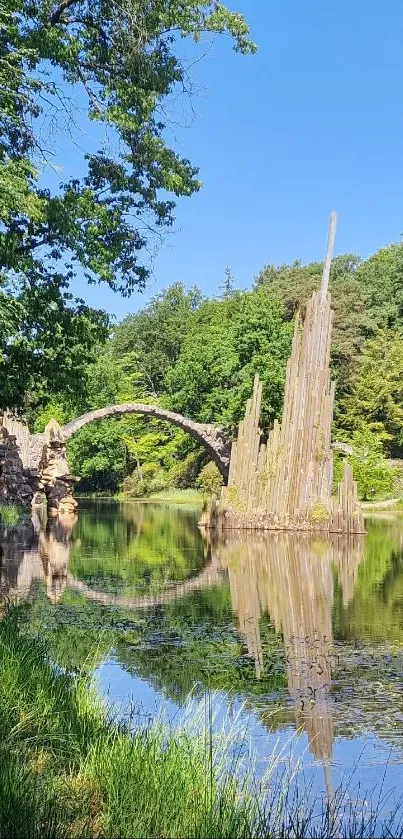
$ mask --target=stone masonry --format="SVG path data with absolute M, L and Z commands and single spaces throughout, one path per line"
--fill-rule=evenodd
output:
M 0 500 L 4 503 L 20 503 L 27 505 L 31 503 L 34 492 L 31 485 L 28 473 L 24 468 L 19 452 L 18 446 L 14 435 L 9 434 L 8 430 L 1 423 L 0 428 Z

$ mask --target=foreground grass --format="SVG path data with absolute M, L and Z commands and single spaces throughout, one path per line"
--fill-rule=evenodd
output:
M 392 818 L 387 825 L 379 825 L 376 812 L 363 818 L 354 810 L 346 819 L 339 791 L 330 805 L 314 815 L 305 794 L 290 797 L 287 784 L 280 778 L 276 787 L 275 773 L 270 770 L 259 787 L 247 773 L 238 772 L 238 765 L 228 749 L 220 754 L 213 736 L 211 718 L 205 720 L 204 737 L 196 727 L 192 733 L 187 726 L 170 733 L 157 724 L 133 734 L 107 719 L 106 712 L 85 678 L 73 678 L 49 662 L 44 645 L 20 632 L 18 609 L 12 609 L 0 624 L 0 837 L 57 839 L 67 837 L 195 837 L 240 837 L 328 837 L 403 836 L 402 828 Z
M 0 504 L 0 527 L 16 527 L 21 520 L 22 516 L 22 512 L 21 508 L 15 505 L 9 504 Z
M 122 836 L 127 837 L 194 837 L 251 836 L 254 806 L 248 798 L 239 793 L 234 778 L 229 775 L 219 784 L 210 748 L 201 737 L 192 736 L 183 730 L 169 734 L 157 725 L 133 734 L 107 720 L 105 711 L 85 680 L 60 672 L 47 660 L 46 651 L 38 641 L 22 635 L 17 626 L 18 611 L 11 610 L 0 625 L 0 837 Z

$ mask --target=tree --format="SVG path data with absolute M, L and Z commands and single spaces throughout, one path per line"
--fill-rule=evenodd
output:
M 23 407 L 29 414 L 39 406 L 45 404 L 51 395 L 63 391 L 65 400 L 69 398 L 78 399 L 85 393 L 88 362 L 93 360 L 100 342 L 106 340 L 109 330 L 109 317 L 103 312 L 92 309 L 81 300 L 73 300 L 72 296 L 66 289 L 66 281 L 60 277 L 47 277 L 32 284 L 28 284 L 15 296 L 0 293 L 0 309 L 2 301 L 7 316 L 0 319 L 0 408 Z
M 353 468 L 354 477 L 357 482 L 359 496 L 365 501 L 371 500 L 379 496 L 386 494 L 391 491 L 393 484 L 393 473 L 386 461 L 383 454 L 382 440 L 368 428 L 363 426 L 359 431 L 354 432 L 351 441 L 353 452 L 348 458 Z
M 237 293 L 224 300 L 209 300 L 202 304 L 192 317 L 177 361 L 166 376 L 166 401 L 173 409 L 193 418 L 205 422 L 213 421 L 231 425 L 239 421 L 244 412 L 246 402 L 252 391 L 254 374 L 259 371 L 264 384 L 263 409 L 263 424 L 268 425 L 281 413 L 284 384 L 285 368 L 291 345 L 292 325 L 284 322 L 283 306 L 276 300 L 268 297 L 264 288 L 249 292 Z
M 337 391 L 339 396 L 344 392 L 354 368 L 357 356 L 361 351 L 366 339 L 376 330 L 377 323 L 366 303 L 365 286 L 359 274 L 361 263 L 359 257 L 352 255 L 338 256 L 333 262 L 330 279 L 330 290 L 333 308 L 335 312 L 331 356 L 334 376 L 338 385 Z M 295 262 L 290 265 L 266 266 L 256 277 L 256 286 L 265 288 L 270 295 L 274 295 L 284 302 L 287 316 L 291 320 L 299 309 L 303 312 L 305 305 L 313 291 L 320 288 L 323 263 L 311 263 L 303 266 L 300 262 Z
M 208 0 L 155 0 L 151 4 L 145 0 L 62 0 L 58 2 L 9 0 L 14 22 L 3 30 L 3 58 L 10 77 L 17 62 L 17 79 L 14 75 L 12 111 L 19 117 L 12 123 L 20 140 L 23 159 L 29 161 L 36 141 L 26 128 L 26 112 L 32 100 L 23 97 L 24 87 L 35 85 L 37 93 L 61 99 L 67 108 L 67 99 L 56 75 L 49 77 L 46 71 L 49 63 L 58 69 L 63 82 L 68 85 L 73 104 L 84 94 L 86 98 L 88 118 L 114 129 L 119 141 L 114 155 L 108 154 L 105 148 L 86 154 L 87 176 L 61 185 L 60 194 L 53 195 L 32 185 L 31 190 L 41 201 L 40 219 L 13 211 L 6 236 L 27 255 L 47 245 L 56 261 L 69 251 L 84 267 L 90 280 L 99 279 L 127 294 L 135 285 L 144 286 L 148 271 L 138 258 L 147 241 L 146 230 L 153 222 L 158 226 L 172 223 L 173 201 L 161 194 L 190 195 L 200 187 L 196 169 L 167 146 L 164 138 L 163 103 L 175 89 L 186 88 L 188 70 L 176 53 L 178 35 L 198 41 L 204 32 L 226 33 L 232 37 L 236 49 L 244 53 L 253 52 L 255 48 L 249 39 L 247 26 L 240 14 L 228 11 L 221 3 Z
M 182 344 L 187 334 L 192 313 L 196 311 L 202 302 L 202 295 L 196 287 L 186 291 L 182 283 L 175 283 L 155 297 L 140 311 L 126 317 L 114 332 L 114 344 L 118 355 L 133 351 L 137 353 L 140 367 L 145 381 L 151 392 L 157 394 L 163 390 L 165 377 L 168 371 L 177 361 Z
M 154 382 L 158 385 L 160 403 L 198 420 L 222 422 L 232 427 L 242 416 L 252 389 L 255 372 L 259 371 L 264 381 L 263 422 L 268 425 L 281 412 L 285 367 L 291 345 L 292 325 L 284 322 L 282 306 L 275 299 L 268 302 L 265 290 L 234 294 L 224 300 L 201 301 L 198 291 L 187 292 L 177 284 L 148 304 L 145 309 L 125 320 L 99 354 L 96 362 L 87 368 L 87 389 L 84 399 L 64 407 L 64 420 L 93 408 L 126 401 L 150 402 L 156 399 Z M 96 490 L 98 486 L 113 491 L 125 481 L 127 491 L 134 492 L 151 463 L 152 467 L 146 483 L 151 486 L 155 476 L 167 486 L 194 486 L 199 470 L 206 462 L 206 456 L 188 435 L 166 423 L 130 415 L 119 420 L 108 420 L 105 430 L 107 445 L 102 440 L 102 423 L 92 424 L 75 435 L 69 445 L 70 464 L 74 473 L 85 476 L 85 489 Z M 47 410 L 42 419 L 49 419 Z
M 366 309 L 371 312 L 372 317 L 378 328 L 382 329 L 390 327 L 394 328 L 402 325 L 403 315 L 403 243 L 394 243 L 386 247 L 379 249 L 376 253 L 359 265 L 357 271 L 357 278 L 363 290 Z
M 197 480 L 197 485 L 205 496 L 214 496 L 219 497 L 223 483 L 223 478 L 214 462 L 210 461 L 201 470 Z
M 403 445 L 403 341 L 400 333 L 389 329 L 379 331 L 375 337 L 367 342 L 359 360 L 357 369 L 350 383 L 350 391 L 343 401 L 338 423 L 346 429 L 357 430 L 367 426 L 383 440 L 391 451 L 399 451 Z
M 90 492 L 105 492 L 116 493 L 125 475 L 129 473 L 134 464 L 127 461 L 127 454 L 122 433 L 118 422 L 106 419 L 83 427 L 69 442 L 68 457 L 71 472 L 81 478 L 79 487 L 81 491 Z
M 41 216 L 41 200 L 32 188 L 36 170 L 27 153 L 33 141 L 29 120 L 38 114 L 33 99 L 40 85 L 35 79 L 28 76 L 25 67 L 33 56 L 32 50 L 25 48 L 19 44 L 18 27 L 17 19 L 10 16 L 18 9 L 14 3 L 6 3 L 1 0 L 0 5 L 0 112 L 1 116 L 0 147 L 0 223 L 7 223 L 13 213 L 23 214 L 25 217 L 39 220 Z
M 105 282 L 113 289 L 128 295 L 135 287 L 144 288 L 150 270 L 142 255 L 150 248 L 150 237 L 173 222 L 174 196 L 190 195 L 200 188 L 196 168 L 167 145 L 164 132 L 169 99 L 176 90 L 187 90 L 188 69 L 178 57 L 178 38 L 189 37 L 198 42 L 204 32 L 230 34 L 237 50 L 246 54 L 255 51 L 242 16 L 211 0 L 152 0 L 62 0 L 53 3 L 48 0 L 0 0 L 0 288 L 0 324 L 4 329 L 1 407 L 20 404 L 14 381 L 21 381 L 20 392 L 30 387 L 27 371 L 44 351 L 48 364 L 35 370 L 35 377 L 45 376 L 49 386 L 53 370 L 62 378 L 64 365 L 40 345 L 33 348 L 26 336 L 35 336 L 36 318 L 47 318 L 46 290 L 51 287 L 54 312 L 59 312 L 61 330 L 68 321 L 70 337 L 81 315 L 98 327 L 100 316 L 69 295 L 69 284 L 80 265 L 88 282 Z M 74 133 L 74 111 L 85 99 L 88 119 L 105 127 L 116 142 L 85 153 L 85 176 L 68 180 L 53 192 L 38 185 L 35 160 L 45 161 L 44 139 L 34 132 L 38 123 L 33 118 L 58 106 L 64 110 Z M 19 364 L 25 372 L 21 378 Z
M 222 292 L 222 298 L 226 298 L 231 296 L 234 292 L 235 284 L 235 280 L 230 267 L 226 267 L 224 272 L 225 278 L 220 288 Z
M 91 423 L 78 431 L 68 443 L 68 457 L 71 471 L 82 478 L 79 488 L 86 491 L 107 491 L 113 493 L 122 488 L 130 494 L 146 494 L 150 491 L 155 491 L 158 481 L 161 486 L 176 486 L 190 479 L 195 470 L 192 460 L 195 454 L 186 434 L 167 423 L 133 414 L 129 414 L 118 419 L 110 418 Z M 147 403 L 155 400 L 147 387 L 139 367 L 138 355 L 134 352 L 121 353 L 113 339 L 104 346 L 99 347 L 97 361 L 87 366 L 86 375 L 86 390 L 84 396 L 77 395 L 76 400 L 66 398 L 66 393 L 60 394 L 58 399 L 53 399 L 36 414 L 34 427 L 36 431 L 42 431 L 52 416 L 64 423 L 82 413 L 100 407 L 132 401 Z M 141 484 L 141 492 L 136 491 Z

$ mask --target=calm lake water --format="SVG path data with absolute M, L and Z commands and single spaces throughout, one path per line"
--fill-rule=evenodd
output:
M 204 539 L 197 526 L 199 510 L 165 505 L 82 501 L 77 521 L 52 519 L 44 530 L 37 519 L 23 534 L 5 536 L 0 548 L 0 594 L 3 599 L 23 601 L 26 626 L 46 638 L 53 659 L 73 672 L 84 667 L 92 673 L 115 713 L 124 716 L 131 712 L 133 725 L 158 716 L 176 723 L 186 711 L 189 693 L 197 700 L 210 694 L 217 725 L 239 730 L 239 754 L 245 756 L 250 740 L 261 773 L 275 754 L 279 769 L 291 765 L 298 770 L 295 782 L 311 785 L 314 795 L 330 796 L 342 781 L 355 807 L 365 809 L 368 800 L 380 800 L 383 814 L 393 810 L 401 794 L 403 775 L 403 519 L 391 517 L 367 519 L 367 536 L 349 539 L 287 534 L 237 534 L 219 542 Z

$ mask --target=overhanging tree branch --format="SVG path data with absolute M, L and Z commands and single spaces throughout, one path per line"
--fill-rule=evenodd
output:
M 77 0 L 62 0 L 62 1 L 52 14 L 50 18 L 50 22 L 52 26 L 60 22 L 63 14 L 69 8 L 77 3 Z

